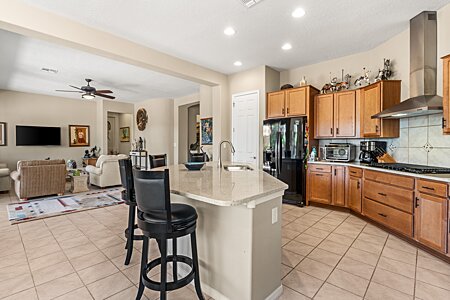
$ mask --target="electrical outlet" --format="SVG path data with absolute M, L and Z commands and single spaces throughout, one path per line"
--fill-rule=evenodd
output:
M 274 223 L 278 222 L 278 208 L 276 207 L 272 209 L 272 224 L 276 224 Z

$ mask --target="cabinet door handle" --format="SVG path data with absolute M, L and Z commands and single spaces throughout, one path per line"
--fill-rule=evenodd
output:
M 386 197 L 387 195 L 388 194 L 382 193 L 377 193 L 380 195 Z
M 287 114 L 289 114 L 289 106 L 287 109 Z
M 379 126 L 377 125 L 375 127 L 377 133 L 379 130 Z
M 284 116 L 285 112 L 285 108 L 282 108 L 282 113 Z
M 420 200 L 417 196 L 415 199 L 415 206 L 416 208 L 419 207 L 419 200 Z
M 386 218 L 388 216 L 386 214 L 378 213 L 379 215 Z
M 444 117 L 442 119 L 442 128 L 445 128 L 446 126 L 446 121 Z
M 336 177 L 337 173 L 337 170 L 335 168 L 334 170 L 334 174 Z
M 436 189 L 431 187 L 426 186 L 422 186 L 423 189 L 425 189 L 433 191 Z
M 333 128 L 330 128 L 330 132 L 332 136 L 333 134 Z
M 339 128 L 336 128 L 336 134 L 339 134 Z
M 358 181 L 357 184 L 357 189 L 360 189 L 360 181 Z

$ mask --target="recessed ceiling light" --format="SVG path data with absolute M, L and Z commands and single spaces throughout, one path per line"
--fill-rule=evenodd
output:
M 240 61 L 236 61 L 235 63 L 234 61 L 234 66 L 242 66 L 242 62 Z
M 231 27 L 227 27 L 226 29 L 225 27 L 224 34 L 228 36 L 232 36 L 235 35 L 236 32 L 235 29 Z
M 288 50 L 292 49 L 292 45 L 289 43 L 285 43 L 282 47 L 283 50 Z
M 292 13 L 292 17 L 296 18 L 300 18 L 304 16 L 305 14 L 305 10 L 302 8 L 299 8 L 295 9 Z

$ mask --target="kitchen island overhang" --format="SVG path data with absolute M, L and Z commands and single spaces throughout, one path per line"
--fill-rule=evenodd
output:
M 169 166 L 171 194 L 171 203 L 185 203 L 196 208 L 198 215 L 197 235 L 198 253 L 200 264 L 200 275 L 203 291 L 215 299 L 240 299 L 245 300 L 276 299 L 282 294 L 281 273 L 281 207 L 284 190 L 288 188 L 286 184 L 258 169 L 245 171 L 228 171 L 218 168 L 216 163 L 208 163 L 201 171 L 187 171 L 183 165 Z M 189 239 L 183 238 L 179 240 L 178 254 L 190 255 L 190 248 Z M 181 265 L 179 269 L 182 276 L 189 270 Z

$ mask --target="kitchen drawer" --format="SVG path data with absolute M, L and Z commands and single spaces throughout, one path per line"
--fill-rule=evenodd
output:
M 414 192 L 412 190 L 408 190 L 369 180 L 364 180 L 364 197 L 380 202 L 400 210 L 410 213 L 414 212 L 413 211 Z
M 421 179 L 417 179 L 417 189 L 419 192 L 433 195 L 446 198 L 447 196 L 447 184 L 428 180 Z
M 349 175 L 355 177 L 361 178 L 363 173 L 362 169 L 353 167 L 348 167 Z
M 411 237 L 413 236 L 413 216 L 407 213 L 401 211 L 379 203 L 366 198 L 363 198 L 363 214 L 367 217 L 379 223 Z
M 410 177 L 392 174 L 384 172 L 381 172 L 369 170 L 364 170 L 364 175 L 365 179 L 368 179 L 379 182 L 386 183 L 404 188 L 413 190 L 414 188 L 414 178 Z
M 309 166 L 308 166 L 310 171 L 313 172 L 331 173 L 332 169 L 332 167 L 331 165 L 313 164 L 309 164 Z

